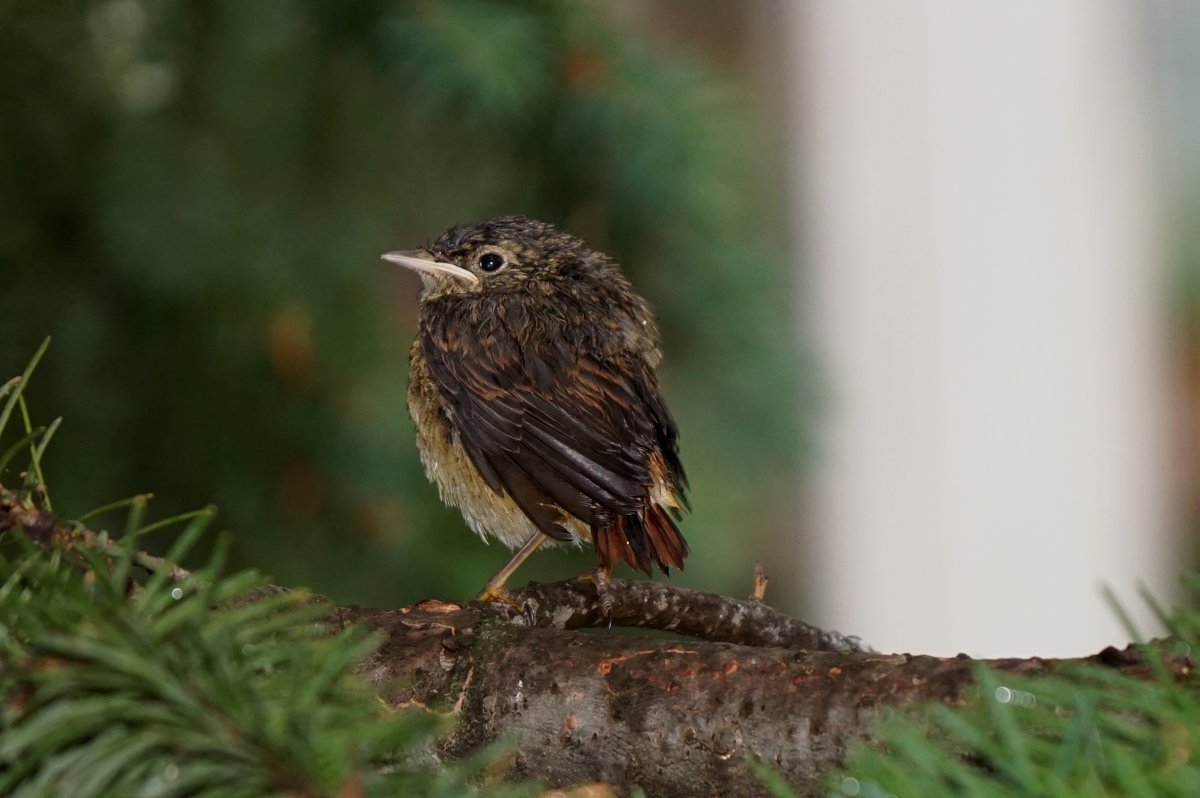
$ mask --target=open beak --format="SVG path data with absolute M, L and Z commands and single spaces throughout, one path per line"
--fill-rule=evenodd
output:
M 422 250 L 414 251 L 397 251 L 385 253 L 380 257 L 384 260 L 421 273 L 436 275 L 442 274 L 466 281 L 471 284 L 479 284 L 479 279 L 475 274 L 468 270 L 451 263 L 441 262 L 418 256 L 418 254 L 429 255 Z

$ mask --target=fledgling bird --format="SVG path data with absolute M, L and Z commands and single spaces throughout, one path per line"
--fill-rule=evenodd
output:
M 682 568 L 689 549 L 675 522 L 687 507 L 685 474 L 678 453 L 678 430 L 663 399 L 655 369 L 661 358 L 654 314 L 610 258 L 547 223 L 521 216 L 504 216 L 452 228 L 425 249 L 383 254 L 383 259 L 417 271 L 424 285 L 419 298 L 418 334 L 411 348 L 408 403 L 424 468 L 446 504 L 459 507 L 469 527 L 486 540 L 491 536 L 518 551 L 488 582 L 478 597 L 489 600 L 503 599 L 505 581 L 543 542 L 580 543 L 590 540 L 601 562 L 595 578 L 602 589 L 615 562 L 622 560 L 646 572 Z

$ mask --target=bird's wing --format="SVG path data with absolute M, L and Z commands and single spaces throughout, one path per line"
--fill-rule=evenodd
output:
M 485 480 L 495 491 L 507 493 L 542 531 L 558 539 L 570 539 L 559 507 L 597 529 L 667 523 L 680 543 L 667 546 L 667 564 L 680 565 L 687 549 L 677 531 L 652 499 L 666 496 L 667 509 L 677 509 L 683 500 L 684 474 L 677 455 L 677 430 L 662 399 L 653 369 L 641 353 L 629 352 L 607 360 L 572 354 L 565 341 L 556 340 L 536 350 L 505 334 L 466 339 L 445 325 L 422 327 L 422 347 L 429 372 L 444 401 L 453 429 Z M 646 557 L 617 551 L 618 555 L 643 568 Z M 636 529 L 630 529 L 615 546 L 627 549 Z

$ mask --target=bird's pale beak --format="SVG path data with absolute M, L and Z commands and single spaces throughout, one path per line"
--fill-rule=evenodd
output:
M 429 255 L 421 249 L 414 251 L 397 251 L 385 253 L 380 257 L 384 260 L 421 273 L 434 275 L 443 274 L 474 284 L 479 283 L 479 278 L 472 272 L 454 264 L 432 260 L 427 257 L 421 257 L 417 255 Z

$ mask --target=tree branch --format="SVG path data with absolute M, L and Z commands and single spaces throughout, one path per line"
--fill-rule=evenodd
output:
M 610 616 L 606 616 L 601 609 L 594 582 L 587 578 L 546 584 L 533 583 L 513 594 L 516 601 L 529 607 L 538 627 L 568 630 L 590 627 L 630 627 L 666 631 L 714 642 L 725 642 L 748 646 L 786 648 L 849 653 L 868 651 L 859 639 L 820 629 L 780 613 L 760 601 L 739 599 L 676 587 L 666 583 L 640 580 L 612 580 L 608 592 L 612 602 Z
M 388 702 L 397 706 L 422 706 L 458 716 L 458 730 L 443 743 L 443 754 L 458 758 L 502 737 L 515 743 L 512 777 L 539 777 L 559 786 L 598 779 L 626 788 L 636 784 L 653 796 L 766 795 L 744 764 L 748 756 L 773 764 L 803 795 L 823 795 L 823 774 L 840 763 L 850 741 L 868 736 L 871 723 L 886 709 L 924 700 L 958 704 L 974 680 L 974 659 L 872 653 L 852 639 L 814 629 L 753 603 L 656 583 L 614 580 L 609 589 L 614 602 L 614 623 L 688 633 L 696 639 L 629 637 L 580 627 L 608 625 L 590 603 L 596 591 L 589 579 L 547 584 L 534 584 L 513 594 L 517 602 L 536 601 L 532 626 L 526 610 L 501 605 L 457 604 L 431 600 L 398 610 L 337 609 L 336 618 L 368 625 L 382 635 L 385 643 L 362 668 Z M 1147 677 L 1149 670 L 1136 650 L 1109 649 L 1087 660 Z M 987 661 L 1000 672 L 1028 675 L 1050 672 L 1060 661 L 1036 658 Z M 1180 676 L 1193 666 L 1180 658 L 1169 663 Z
M 668 638 L 609 633 L 610 617 L 601 614 L 593 580 L 530 585 L 512 594 L 512 605 L 426 601 L 401 609 L 332 608 L 334 625 L 360 623 L 380 634 L 383 643 L 360 667 L 384 701 L 395 707 L 422 707 L 457 717 L 457 729 L 440 744 L 441 756 L 461 757 L 501 738 L 515 745 L 509 773 L 514 778 L 537 777 L 559 786 L 604 780 L 625 790 L 637 784 L 651 796 L 765 795 L 744 763 L 751 756 L 771 764 L 803 795 L 823 795 L 823 775 L 841 762 L 849 742 L 868 736 L 871 724 L 886 709 L 926 700 L 960 704 L 974 679 L 974 660 L 871 652 L 855 638 L 821 630 L 781 614 L 754 599 L 742 600 L 646 581 L 611 581 L 612 625 L 676 633 Z M 40 546 L 114 546 L 0 490 L 0 532 L 19 526 Z M 1088 661 L 1146 677 L 1149 669 L 1136 650 L 1108 649 Z M 999 672 L 1028 675 L 1052 671 L 1058 661 L 1034 658 L 988 661 Z M 148 557 L 138 561 L 150 569 L 165 568 L 176 578 L 190 578 L 170 564 Z M 1195 667 L 1188 658 L 1175 658 L 1166 663 L 1180 678 Z M 764 577 L 755 581 L 760 596 Z

